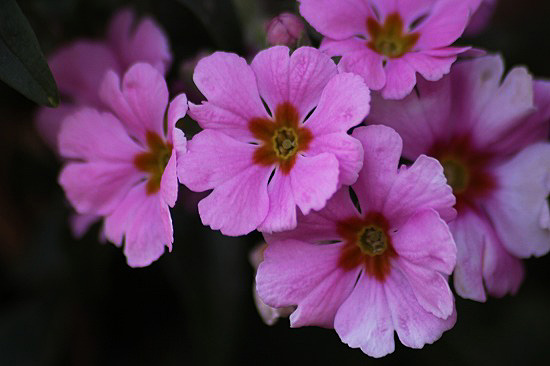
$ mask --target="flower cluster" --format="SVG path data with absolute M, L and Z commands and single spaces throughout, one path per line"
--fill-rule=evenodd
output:
M 103 219 L 105 238 L 121 247 L 131 267 L 148 266 L 174 243 L 170 208 L 176 204 L 179 181 L 194 192 L 211 192 L 197 204 L 202 223 L 233 237 L 259 230 L 267 243 L 256 260 L 256 301 L 268 322 L 289 314 L 292 327 L 311 325 L 334 328 L 343 342 L 376 358 L 394 351 L 394 331 L 403 345 L 417 349 L 435 341 L 455 323 L 457 313 L 448 277 L 453 276 L 454 290 L 459 296 L 479 301 L 516 293 L 525 275 L 521 259 L 550 252 L 550 145 L 547 141 L 550 124 L 550 82 L 534 80 L 525 68 L 515 67 L 505 76 L 501 57 L 471 53 L 472 59 L 456 59 L 471 48 L 452 45 L 467 29 L 479 28 L 471 18 L 487 4 L 479 0 L 299 0 L 301 15 L 324 37 L 319 48 L 276 46 L 258 52 L 250 62 L 234 53 L 216 52 L 199 60 L 192 80 L 206 100 L 199 104 L 188 103 L 183 93 L 170 101 L 164 75 L 172 59 L 164 33 L 148 18 L 130 30 L 134 15 L 124 10 L 110 23 L 107 41 L 80 41 L 57 52 L 50 60 L 56 79 L 68 99 L 57 112 L 41 110 L 36 122 L 65 163 L 58 180 L 77 213 Z M 273 20 L 268 29 L 269 43 L 295 44 L 304 28 L 297 16 L 286 13 Z M 202 129 L 188 141 L 176 124 L 188 112 Z M 411 162 L 400 166 L 401 157 Z

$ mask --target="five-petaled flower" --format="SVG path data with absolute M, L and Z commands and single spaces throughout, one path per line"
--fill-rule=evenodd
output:
M 312 26 L 326 37 L 319 48 L 333 56 L 342 56 L 338 66 L 344 71 L 357 73 L 364 78 L 369 88 L 380 91 L 385 98 L 394 99 L 401 99 L 411 92 L 416 82 L 416 71 L 425 78 L 434 81 L 439 79 L 448 72 L 457 55 L 469 49 L 468 47 L 449 47 L 463 32 L 468 22 L 470 14 L 470 0 L 422 0 L 418 1 L 404 0 L 300 0 L 300 13 Z
M 456 292 L 461 296 L 481 301 L 486 300 L 486 292 L 497 297 L 516 292 L 523 280 L 523 267 L 519 258 L 545 255 L 550 249 L 550 216 L 547 198 L 550 192 L 550 145 L 546 142 L 550 123 L 550 82 L 533 80 L 524 67 L 513 68 L 503 81 L 504 67 L 499 56 L 487 56 L 456 64 L 449 75 L 435 83 L 419 79 L 416 92 L 401 101 L 387 101 L 375 95 L 368 122 L 392 126 L 404 139 L 404 156 L 412 160 L 422 153 L 433 156 L 440 161 L 457 200 L 458 218 L 450 224 L 458 249 L 457 267 L 453 275 Z
M 310 47 L 299 48 L 291 56 L 287 47 L 277 46 L 258 53 L 249 67 L 245 60 L 234 54 L 218 52 L 201 60 L 195 69 L 194 82 L 208 100 L 200 105 L 190 104 L 190 114 L 204 129 L 189 142 L 187 154 L 178 166 L 182 173 L 180 180 L 193 191 L 214 190 L 211 194 L 199 203 L 199 212 L 203 223 L 228 235 L 242 235 L 257 229 L 267 232 L 287 230 L 295 227 L 297 206 L 305 214 L 322 208 L 341 184 L 349 185 L 355 181 L 362 164 L 362 148 L 359 142 L 347 134 L 348 130 L 362 121 L 368 113 L 370 97 L 368 89 L 359 75 L 337 74 L 336 65 L 328 56 Z
M 299 217 L 296 230 L 264 235 L 268 244 L 256 278 L 258 293 L 265 303 L 276 308 L 298 305 L 290 318 L 292 327 L 311 325 L 334 328 L 344 342 L 353 347 L 359 347 L 367 354 L 378 358 L 394 351 L 394 329 L 403 345 L 420 349 L 424 344 L 433 342 L 454 325 L 456 318 L 454 299 L 447 280 L 455 265 L 456 248 L 446 222 L 455 218 L 455 199 L 445 179 L 442 166 L 433 158 L 422 155 L 409 167 L 398 167 L 403 142 L 396 132 L 385 126 L 358 127 L 352 134 L 364 145 L 364 164 L 356 183 L 351 187 L 357 198 L 353 200 L 348 187 L 343 187 L 329 201 L 323 210 Z
M 118 245 L 124 244 L 124 252 L 130 266 L 147 266 L 164 252 L 164 246 L 172 247 L 173 231 L 169 207 L 173 207 L 177 199 L 178 184 L 176 164 L 185 151 L 186 141 L 182 131 L 175 127 L 177 120 L 183 117 L 188 109 L 185 94 L 178 95 L 168 106 L 168 91 L 163 76 L 149 64 L 137 63 L 128 70 L 121 83 L 117 74 L 111 70 L 105 75 L 99 94 L 108 111 L 101 111 L 93 108 L 85 107 L 70 115 L 63 122 L 59 137 L 59 149 L 61 156 L 67 160 L 59 178 L 69 200 L 79 213 L 99 215 L 105 218 L 104 231 L 107 239 Z

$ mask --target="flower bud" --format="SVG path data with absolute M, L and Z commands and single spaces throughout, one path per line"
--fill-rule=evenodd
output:
M 270 21 L 267 26 L 267 41 L 270 46 L 277 45 L 295 46 L 302 36 L 304 29 L 304 25 L 301 19 L 296 15 L 289 13 L 282 13 Z

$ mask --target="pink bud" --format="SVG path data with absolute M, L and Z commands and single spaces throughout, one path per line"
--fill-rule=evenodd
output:
M 267 40 L 269 45 L 285 45 L 289 46 L 296 45 L 297 42 L 301 37 L 304 30 L 304 25 L 301 19 L 296 15 L 289 13 L 281 13 L 281 14 L 272 19 L 267 26 Z

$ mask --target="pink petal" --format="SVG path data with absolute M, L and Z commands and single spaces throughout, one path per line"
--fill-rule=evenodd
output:
M 296 204 L 305 216 L 312 210 L 318 211 L 324 207 L 327 201 L 336 191 L 338 187 L 338 177 L 339 173 L 338 162 L 334 155 L 326 153 L 321 154 L 309 157 L 305 157 L 298 154 L 296 159 L 296 163 L 290 173 L 292 191 Z
M 398 11 L 404 22 L 406 26 L 410 29 L 411 23 L 423 16 L 429 14 L 435 3 L 436 3 L 440 0 L 417 0 L 413 1 L 407 0 L 394 0 L 395 5 L 393 6 L 393 10 L 389 5 L 393 2 L 386 0 L 373 0 L 373 2 L 377 3 L 377 7 L 384 8 L 383 3 L 386 7 L 383 11 L 385 15 L 391 14 L 393 12 Z
M 336 39 L 343 39 L 360 34 L 366 34 L 366 18 L 374 15 L 366 1 L 350 0 L 340 0 L 337 3 L 331 0 L 300 0 L 300 13 L 314 28 L 324 35 Z
M 428 17 L 415 31 L 419 33 L 420 36 L 414 48 L 418 50 L 439 48 L 448 46 L 461 36 L 468 22 L 470 13 L 469 5 L 468 1 L 460 0 L 440 0 L 435 3 Z
M 76 239 L 82 239 L 91 226 L 100 221 L 102 217 L 97 215 L 91 214 L 82 214 L 74 213 L 70 218 L 70 225 L 71 231 L 73 235 Z
M 258 228 L 259 231 L 266 233 L 279 232 L 293 229 L 297 226 L 296 211 L 297 211 L 292 189 L 290 176 L 283 173 L 277 169 L 268 185 L 269 207 L 266 218 Z
M 362 50 L 346 53 L 344 52 L 336 54 L 343 56 L 338 65 L 340 71 L 354 73 L 360 75 L 364 80 L 366 84 L 370 89 L 379 90 L 385 86 L 387 82 L 387 73 L 383 65 L 383 60 L 382 56 L 376 53 L 367 47 L 365 45 Z M 331 43 L 325 42 L 323 44 L 328 50 L 337 48 L 330 45 Z M 340 44 L 338 48 L 349 47 Z M 352 42 L 348 40 L 347 42 Z
M 100 84 L 105 74 L 108 70 L 112 70 L 116 72 L 120 72 L 120 67 L 116 58 L 111 49 L 105 44 L 100 42 L 84 41 L 79 41 L 60 49 L 49 58 L 49 65 L 61 93 L 66 95 L 78 102 L 98 106 L 102 105 L 98 92 Z
M 160 188 L 161 196 L 166 204 L 171 207 L 174 207 L 177 199 L 178 193 L 178 187 L 177 168 L 176 170 L 177 162 L 177 153 L 176 149 L 173 149 L 171 155 L 162 175 L 161 179 Z
M 124 253 L 127 257 L 128 265 L 132 267 L 143 267 L 149 265 L 163 254 L 166 246 L 171 250 L 171 245 L 173 241 L 173 233 L 171 217 L 168 207 L 159 194 L 150 195 L 146 193 L 146 184 L 142 183 L 130 190 L 127 195 L 114 212 L 105 218 L 105 230 L 107 238 L 116 244 L 121 244 L 124 235 Z
M 146 17 L 141 20 L 136 24 L 135 14 L 130 9 L 123 9 L 114 15 L 109 25 L 108 38 L 112 49 L 116 50 L 121 63 L 124 69 L 128 69 L 133 64 L 137 62 L 145 62 L 151 65 L 164 75 L 170 66 L 172 59 L 168 38 L 161 28 L 153 19 Z
M 201 59 L 196 66 L 193 79 L 197 87 L 208 100 L 199 106 L 190 104 L 190 116 L 199 123 L 202 128 L 220 129 L 224 132 L 228 129 L 232 129 L 250 136 L 248 129 L 248 123 L 253 118 L 266 118 L 267 114 L 260 98 L 256 82 L 256 78 L 251 68 L 244 59 L 234 54 L 221 52 L 217 52 L 209 56 Z
M 65 158 L 72 158 L 80 160 L 117 162 L 132 165 L 135 155 L 143 150 L 131 139 L 121 123 L 117 118 L 110 113 L 102 112 L 89 108 L 83 108 L 65 118 L 59 134 L 59 152 Z
M 457 247 L 457 264 L 453 276 L 455 290 L 458 295 L 465 298 L 483 302 L 487 299 L 483 285 L 483 255 L 487 241 L 487 229 L 486 218 L 482 218 L 472 211 L 466 210 L 460 212 L 456 219 L 449 224 L 452 233 Z
M 167 118 L 167 137 L 168 141 L 172 141 L 172 133 L 175 126 L 178 121 L 186 115 L 188 108 L 187 98 L 185 94 L 180 94 L 173 99 L 170 103 L 168 107 Z
M 43 140 L 53 151 L 58 152 L 58 136 L 64 119 L 78 110 L 78 107 L 69 103 L 62 103 L 58 108 L 51 108 L 43 107 L 39 108 L 35 118 L 35 126 L 39 134 Z
M 358 197 L 360 205 L 364 213 L 368 210 L 380 212 L 395 178 L 397 175 L 397 170 L 402 148 L 402 141 L 398 134 L 390 128 L 385 126 L 373 125 L 375 126 L 360 127 L 354 130 L 352 136 L 357 139 L 362 143 L 364 152 L 363 167 L 360 172 L 358 180 L 352 187 Z
M 226 109 L 221 108 L 213 103 L 206 102 L 200 105 L 196 105 L 190 102 L 189 103 L 189 115 L 204 129 L 216 130 L 240 141 L 247 142 L 254 141 L 256 140 L 248 128 L 249 119 Z
M 386 83 L 381 92 L 382 96 L 386 99 L 402 99 L 411 93 L 416 83 L 415 69 L 404 60 L 402 59 L 388 59 L 385 69 L 386 77 Z
M 452 191 L 451 187 L 447 185 L 442 166 L 437 160 L 421 154 L 411 167 L 401 169 L 388 194 L 382 211 L 389 221 L 392 227 L 399 227 L 405 222 L 416 212 L 427 209 L 433 209 L 438 212 L 442 219 L 448 222 L 456 217 L 456 211 L 453 207 L 456 201 Z
M 354 286 L 359 269 L 352 271 L 342 271 L 337 265 L 341 248 L 341 244 L 327 245 L 314 245 L 294 240 L 272 241 L 264 253 L 264 260 L 259 266 L 256 278 L 257 290 L 263 301 L 270 306 L 279 307 L 298 305 L 297 309 L 291 316 L 291 323 L 293 327 L 308 325 L 315 325 L 327 327 L 332 327 L 335 314 L 338 308 L 349 294 Z
M 361 143 L 356 139 L 344 133 L 332 133 L 316 137 L 309 146 L 308 153 L 314 155 L 327 152 L 334 155 L 338 161 L 339 171 L 339 178 L 338 176 L 339 185 L 351 185 L 357 180 L 359 172 L 363 164 L 363 149 Z
M 394 326 L 400 340 L 404 345 L 413 348 L 421 348 L 426 344 L 431 344 L 441 337 L 442 333 L 452 328 L 456 321 L 456 312 L 454 308 L 452 313 L 448 318 L 444 319 L 437 317 L 423 309 L 417 300 L 410 285 L 407 277 L 396 267 L 392 265 L 392 270 L 390 275 L 387 279 L 384 287 L 388 303 L 391 310 Z
M 325 37 L 323 38 L 319 49 L 324 52 L 331 56 L 341 56 L 345 54 L 356 52 L 362 52 L 366 49 L 368 50 L 365 40 L 362 38 L 356 37 L 352 37 L 341 40 L 338 40 Z
M 100 94 L 104 103 L 110 106 L 124 123 L 130 134 L 145 144 L 147 132 L 153 132 L 160 136 L 164 136 L 163 128 L 165 111 L 168 104 L 168 90 L 163 76 L 149 64 L 136 63 L 125 74 L 120 86 L 118 76 L 112 73 L 107 74 L 101 87 Z
M 548 203 L 547 198 L 550 193 L 550 143 L 538 143 L 526 148 L 506 163 L 496 169 L 496 173 L 499 185 L 491 200 L 487 200 L 484 206 L 494 225 L 495 229 L 503 244 L 510 252 L 519 257 L 542 256 L 550 251 L 550 225 L 541 226 L 541 217 L 548 212 Z
M 414 70 L 422 75 L 426 80 L 433 81 L 437 81 L 450 72 L 451 66 L 456 61 L 456 56 L 442 57 L 436 57 L 430 56 L 422 52 L 418 52 L 414 53 L 408 53 L 403 58 Z
M 316 49 L 309 47 L 300 47 L 289 56 L 289 49 L 284 46 L 275 46 L 257 54 L 251 65 L 257 78 L 259 92 L 266 102 L 273 114 L 278 106 L 286 102 L 291 103 L 298 111 L 301 121 L 318 104 L 320 96 L 328 82 L 337 73 L 337 68 L 333 61 L 325 54 Z
M 224 235 L 231 236 L 245 235 L 254 230 L 265 220 L 269 206 L 269 200 L 267 190 L 267 184 L 272 168 L 255 165 L 251 165 L 223 183 L 215 187 L 212 193 L 198 203 L 198 207 L 200 216 L 203 224 L 209 226 L 214 230 L 220 230 Z M 189 171 L 189 175 L 194 174 Z
M 318 104 L 314 112 L 307 120 L 305 125 L 312 131 L 316 138 L 321 135 L 340 132 L 346 133 L 351 128 L 361 123 L 368 114 L 370 107 L 370 93 L 363 80 L 360 76 L 349 73 L 342 73 L 334 76 L 327 84 L 322 93 Z
M 248 168 L 254 166 L 253 159 L 254 152 L 257 147 L 255 145 L 243 143 L 214 130 L 207 129 L 197 134 L 188 142 L 187 146 L 188 150 L 182 159 L 178 161 L 178 176 L 180 181 L 193 191 L 200 192 L 217 187 L 235 177 Z
M 343 342 L 354 348 L 360 347 L 362 351 L 372 357 L 381 357 L 393 352 L 395 347 L 394 342 L 394 327 L 391 314 L 384 289 L 384 285 L 374 278 L 363 273 L 360 277 L 355 287 L 349 296 L 338 310 L 334 322 L 334 327 Z

